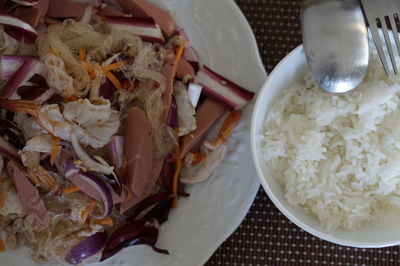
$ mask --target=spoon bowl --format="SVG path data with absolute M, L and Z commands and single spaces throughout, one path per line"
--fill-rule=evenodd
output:
M 365 77 L 368 66 L 369 54 L 368 33 L 361 7 L 357 0 L 306 0 L 303 5 L 301 12 L 301 21 L 303 44 L 307 62 L 311 73 L 319 86 L 329 92 L 336 93 L 343 93 L 351 90 L 359 85 Z

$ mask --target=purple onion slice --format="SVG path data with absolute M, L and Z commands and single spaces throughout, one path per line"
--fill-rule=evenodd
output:
M 107 146 L 107 148 L 108 154 L 111 160 L 112 165 L 115 167 L 114 170 L 117 175 L 118 175 L 120 171 L 124 164 L 125 157 L 124 156 L 124 145 L 125 141 L 123 136 L 120 136 L 114 135 L 111 139 Z
M 172 188 L 173 178 L 175 171 L 175 164 L 174 159 L 170 154 L 164 161 L 164 162 L 160 175 L 160 179 L 162 187 L 168 192 L 172 192 Z M 187 197 L 190 195 L 184 190 L 184 186 L 179 180 L 178 182 L 178 195 L 181 196 Z
M 84 193 L 91 197 L 95 199 L 103 202 L 104 208 L 104 212 L 99 214 L 97 213 L 93 213 L 93 217 L 97 219 L 102 219 L 106 217 L 112 213 L 113 207 L 113 201 L 111 192 L 109 188 L 99 176 L 93 173 L 87 172 L 82 172 L 80 173 L 76 173 L 71 175 L 67 178 Z
M 40 0 L 10 0 L 18 4 L 25 6 L 32 6 L 38 4 Z
M 164 254 L 170 254 L 167 250 L 157 248 L 155 245 L 158 239 L 159 228 L 159 224 L 157 220 L 153 218 L 145 218 L 143 219 L 137 220 L 124 225 L 115 231 L 110 238 L 107 243 L 103 251 L 100 261 L 103 261 L 119 252 L 123 248 L 135 245 L 139 245 L 143 244 L 148 245 L 152 247 L 154 251 Z
M 4 31 L 11 37 L 17 40 L 27 44 L 31 44 L 35 42 L 37 35 L 37 33 L 35 29 L 27 23 L 23 21 L 18 18 L 2 12 L 0 12 L 0 25 L 4 25 Z
M 127 219 L 130 220 L 145 218 L 154 218 L 161 224 L 168 220 L 169 212 L 171 208 L 174 197 L 173 193 L 167 192 L 162 192 L 157 194 L 150 196 L 140 202 L 130 211 L 126 214 L 129 218 Z
M 13 160 L 17 162 L 20 162 L 20 158 L 18 154 L 18 150 L 9 142 L 4 139 L 4 138 L 0 136 L 0 153 L 8 158 Z
M 202 66 L 197 74 L 197 80 L 203 87 L 203 93 L 219 101 L 234 110 L 237 110 L 241 108 L 250 101 L 253 99 L 254 93 L 243 88 L 213 71 L 206 66 Z
M 38 57 L 34 56 L 29 56 L 9 55 L 3 55 L 1 59 L 0 65 L 1 67 L 1 72 L 0 74 L 1 78 L 7 80 L 11 78 L 14 73 L 18 70 L 25 61 L 30 60 L 38 59 Z
M 104 18 L 105 23 L 111 27 L 111 29 L 115 28 L 115 29 L 128 32 L 139 36 L 142 40 L 155 43 L 164 43 L 163 35 L 160 28 L 156 23 L 153 18 L 149 17 L 148 18 L 126 17 L 108 16 Z
M 72 248 L 65 258 L 68 263 L 73 264 L 78 264 L 82 262 L 86 259 L 100 251 L 105 246 L 107 239 L 107 233 L 103 232 L 98 232 L 94 234 L 85 239 L 78 244 Z
M 35 59 L 31 58 L 33 59 L 28 59 L 24 61 L 17 71 L 15 71 L 6 84 L 3 89 L 2 96 L 6 97 L 7 98 L 14 98 L 17 92 L 17 89 L 22 86 L 25 82 L 32 78 L 35 74 L 41 73 L 42 69 L 42 66 L 39 60 Z

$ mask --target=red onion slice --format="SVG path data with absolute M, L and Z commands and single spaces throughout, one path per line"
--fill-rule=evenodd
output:
M 44 103 L 45 102 L 55 94 L 55 91 L 48 86 L 45 80 L 45 78 L 37 74 L 35 74 L 31 79 L 30 78 L 28 82 L 32 84 L 28 86 L 22 86 L 17 89 L 17 94 L 24 100 L 30 100 L 35 101 L 40 103 Z
M 21 66 L 12 76 L 8 81 L 3 89 L 3 96 L 7 98 L 11 98 L 12 99 L 16 97 L 17 93 L 17 89 L 30 79 L 36 74 L 40 74 L 42 70 L 42 66 L 39 60 L 31 58 L 24 61 L 24 62 Z
M 103 261 L 119 252 L 122 249 L 129 246 L 138 245 L 144 244 L 152 247 L 154 251 L 164 254 L 170 254 L 167 250 L 157 248 L 155 245 L 158 239 L 159 228 L 159 224 L 156 219 L 152 218 L 146 218 L 131 222 L 121 227 L 114 232 L 108 241 L 103 251 L 100 261 Z
M 173 181 L 173 177 L 175 172 L 175 159 L 171 156 L 173 155 L 168 155 L 166 159 L 164 161 L 160 175 L 160 181 L 162 186 L 166 191 L 171 192 L 172 192 Z M 183 184 L 178 180 L 178 195 L 181 196 L 187 197 L 190 195 L 186 192 L 185 192 Z
M 107 146 L 107 148 L 108 154 L 111 160 L 112 165 L 115 167 L 114 170 L 118 176 L 119 172 L 120 171 L 124 164 L 125 157 L 124 156 L 124 137 L 115 135 L 111 139 Z
M 113 29 L 129 32 L 142 38 L 142 40 L 155 43 L 164 43 L 163 35 L 160 28 L 156 23 L 153 18 L 149 17 L 149 18 L 122 17 L 113 16 L 106 16 L 105 19 L 105 23 Z
M 203 92 L 207 95 L 214 98 L 222 103 L 235 110 L 242 108 L 245 104 L 252 100 L 254 93 L 243 88 L 213 71 L 209 68 L 205 66 L 202 66 L 197 74 L 198 81 L 203 87 Z
M 21 131 L 16 124 L 4 118 L 0 117 L 0 136 L 3 136 L 3 138 L 7 139 L 9 143 L 17 149 L 22 149 L 25 145 L 25 140 Z
M 38 4 L 40 0 L 10 0 L 18 4 L 25 6 L 32 6 L 37 4 L 37 2 Z
M 17 40 L 27 44 L 31 44 L 35 42 L 37 35 L 37 33 L 35 29 L 27 23 L 15 17 L 5 13 L 1 12 L 0 13 L 0 25 L 4 25 L 4 31 L 11 37 Z
M 108 80 L 110 79 L 106 79 L 104 83 L 100 86 L 99 91 L 99 96 L 100 96 L 111 101 L 113 101 L 114 97 L 116 94 L 117 90 L 113 84 L 113 83 Z
M 38 59 L 38 57 L 34 56 L 28 56 L 8 55 L 4 55 L 1 59 L 0 65 L 1 69 L 1 73 L 0 74 L 1 78 L 6 80 L 10 79 L 13 75 L 22 65 L 25 61 L 30 60 Z
M 72 248 L 65 258 L 68 263 L 73 264 L 78 264 L 100 251 L 105 246 L 107 239 L 107 233 L 103 232 L 98 232 L 94 234 L 85 239 L 78 244 Z
M 0 136 L 0 154 L 1 154 L 17 162 L 20 162 L 20 157 L 19 157 L 17 149 L 11 144 L 4 139 L 4 138 Z
M 80 168 L 79 167 L 75 165 L 74 160 L 71 156 L 66 162 L 66 163 L 64 171 L 64 175 L 67 179 L 68 178 L 72 175 L 80 172 Z
M 122 195 L 122 189 L 123 191 L 122 185 L 118 178 L 115 174 L 111 173 L 113 174 L 107 175 L 103 174 L 99 174 L 100 178 L 102 178 L 115 192 L 116 193 L 120 196 Z
M 167 192 L 162 192 L 157 194 L 150 196 L 140 202 L 134 207 L 132 211 L 130 211 L 126 214 L 129 218 L 127 219 L 130 220 L 145 218 L 154 218 L 161 224 L 168 220 L 169 212 L 171 208 L 174 197 L 173 193 Z
M 106 217 L 112 213 L 113 205 L 112 195 L 109 188 L 100 177 L 92 173 L 88 172 L 84 172 L 80 173 L 76 173 L 71 175 L 66 178 L 69 180 L 83 192 L 89 196 L 97 200 L 101 200 L 104 205 L 104 212 L 101 214 L 93 214 L 93 217 L 97 219 L 102 219 Z

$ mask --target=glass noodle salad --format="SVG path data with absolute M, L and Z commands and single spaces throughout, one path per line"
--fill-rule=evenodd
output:
M 148 245 L 156 252 L 168 254 L 167 250 L 156 246 L 160 224 L 167 220 L 171 208 L 177 207 L 181 197 L 188 197 L 184 185 L 205 181 L 223 159 L 227 151 L 227 141 L 241 117 L 241 108 L 252 99 L 253 94 L 223 77 L 204 65 L 183 30 L 179 28 L 170 13 L 144 0 L 118 0 L 114 2 L 90 0 L 76 2 L 72 0 L 10 0 L 1 2 L 0 11 L 1 88 L 0 103 L 0 227 L 7 235 L 0 243 L 0 249 L 15 248 L 24 245 L 30 248 L 34 261 L 79 264 L 96 254 L 102 261 L 114 255 L 125 247 L 142 244 Z

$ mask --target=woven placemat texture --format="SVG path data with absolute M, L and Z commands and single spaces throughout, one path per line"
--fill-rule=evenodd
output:
M 277 210 L 261 187 L 251 208 L 244 221 L 236 231 L 215 253 L 206 265 L 210 266 L 217 265 L 308 265 L 400 265 L 399 247 L 375 249 L 361 249 L 339 246 L 319 239 L 305 232 L 292 223 Z M 299 13 L 302 0 L 235 0 L 249 21 L 257 39 L 264 64 L 269 73 L 281 59 L 301 43 L 301 35 L 299 21 Z

